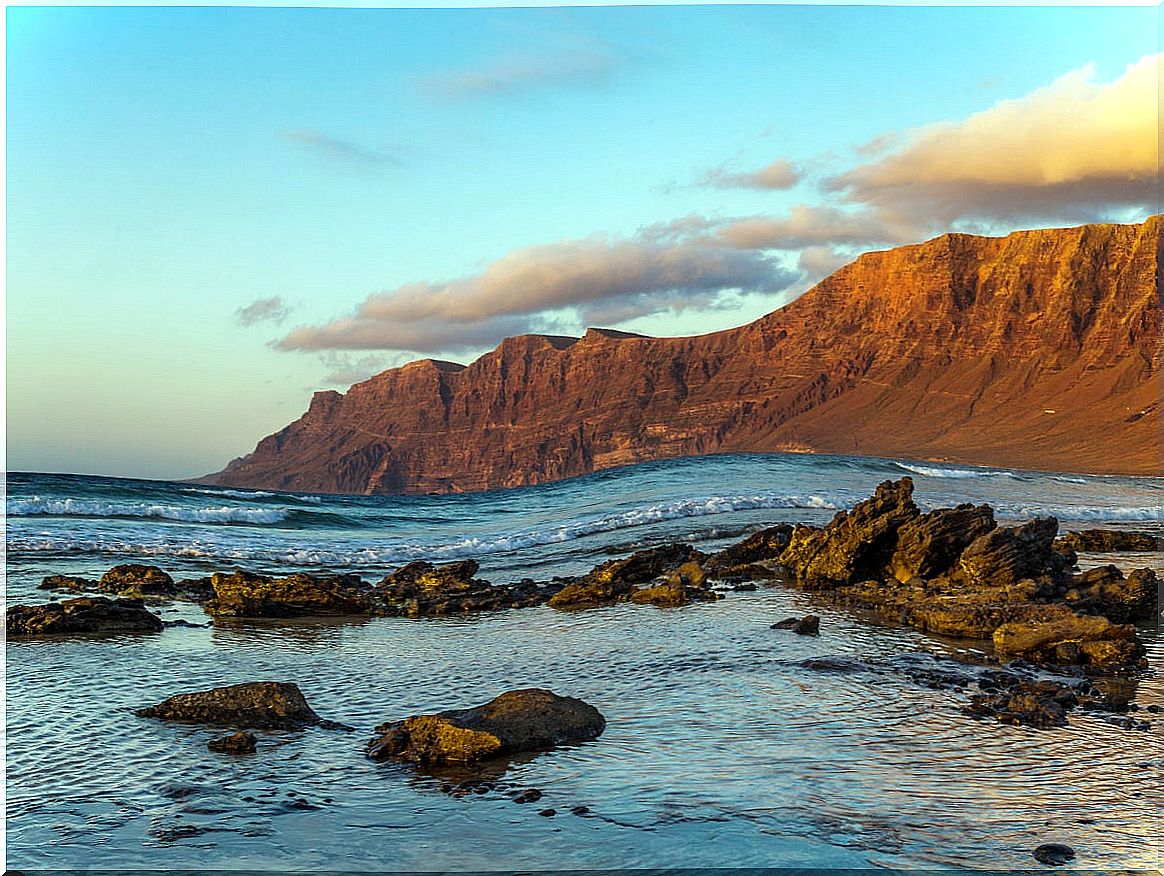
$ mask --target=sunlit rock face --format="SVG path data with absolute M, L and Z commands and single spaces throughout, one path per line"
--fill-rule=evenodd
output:
M 952 233 L 918 245 L 863 255 L 779 311 L 736 329 L 688 338 L 650 338 L 592 329 L 581 340 L 530 335 L 510 338 L 468 367 L 426 359 L 390 370 L 339 393 L 317 393 L 305 415 L 205 482 L 231 486 L 345 493 L 448 493 L 540 483 L 639 461 L 714 453 L 795 449 L 960 461 L 1054 470 L 1158 474 L 1157 291 L 1161 220 L 1157 216 L 1140 225 L 1096 225 L 1015 233 L 1000 239 Z

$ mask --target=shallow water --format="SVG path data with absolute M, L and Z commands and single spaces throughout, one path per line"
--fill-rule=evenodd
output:
M 1146 732 L 1124 731 L 1077 712 L 1066 729 L 1039 731 L 975 721 L 958 713 L 964 694 L 926 689 L 902 673 L 914 663 L 959 656 L 959 644 L 885 627 L 779 586 L 680 609 L 623 606 L 563 615 L 545 607 L 450 619 L 240 623 L 102 639 L 7 644 L 8 866 L 30 868 L 79 867 L 456 870 L 648 867 L 1031 867 L 1030 849 L 1046 841 L 1075 847 L 1077 868 L 1159 867 L 1162 721 Z M 765 523 L 783 520 L 822 522 L 887 478 L 912 473 L 922 506 L 989 500 L 1003 517 L 1056 510 L 1067 521 L 1160 530 L 1161 480 L 1065 476 L 838 457 L 752 455 L 657 463 L 547 486 L 474 496 L 395 498 L 304 497 L 108 479 L 12 475 L 8 482 L 8 602 L 44 601 L 34 587 L 45 573 L 96 575 L 118 561 L 153 561 L 179 577 L 237 565 L 254 570 L 349 568 L 372 580 L 411 558 L 475 556 L 493 581 L 579 572 L 612 555 L 681 537 L 711 549 Z M 507 765 L 493 793 L 454 797 L 440 791 L 446 779 L 364 759 L 360 749 L 375 724 L 421 711 L 473 704 L 521 686 L 543 686 L 593 702 L 609 720 L 601 739 Z M 256 755 L 231 758 L 205 750 L 215 731 L 138 719 L 127 710 L 184 690 L 263 678 L 296 681 L 319 714 L 360 728 L 354 734 L 320 730 L 261 734 Z M 805 638 L 767 629 L 773 621 L 810 610 L 822 616 L 822 636 Z M 1164 705 L 1161 681 L 1151 672 L 1138 680 L 1137 703 Z M 850 657 L 849 672 L 824 672 L 798 664 L 820 656 Z M 1164 572 L 1159 554 L 1114 557 L 1123 569 L 1147 564 Z M 504 792 L 530 786 L 544 791 L 540 802 L 517 805 Z M 206 620 L 194 606 L 171 606 L 163 617 Z M 1143 630 L 1156 666 L 1164 653 L 1155 629 Z M 1085 566 L 1114 559 L 1085 555 Z

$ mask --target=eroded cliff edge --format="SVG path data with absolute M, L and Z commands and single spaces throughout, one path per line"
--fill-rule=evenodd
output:
M 1040 469 L 1160 475 L 1159 378 L 1161 216 L 1137 225 L 1100 225 L 1018 232 L 1001 239 L 951 233 L 924 243 L 863 255 L 790 304 L 741 328 L 688 338 L 651 338 L 593 329 L 580 339 L 528 335 L 512 338 L 467 366 L 426 359 L 382 373 L 347 390 L 316 393 L 306 414 L 204 482 L 226 486 L 342 493 L 415 493 L 472 491 L 544 482 L 640 461 L 723 452 L 797 450 L 923 458 Z

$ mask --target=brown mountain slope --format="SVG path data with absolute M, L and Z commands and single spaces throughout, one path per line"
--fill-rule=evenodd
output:
M 514 337 L 466 367 L 427 359 L 385 372 L 341 393 L 317 392 L 308 413 L 205 482 L 232 486 L 349 493 L 454 492 L 537 483 L 644 460 L 709 453 L 790 449 L 950 460 L 1053 470 L 1159 474 L 1158 364 L 1161 216 L 1139 225 L 1099 225 L 1015 233 L 1000 239 L 951 233 L 922 244 L 863 255 L 791 304 L 744 327 L 693 338 L 650 338 L 592 329 L 582 338 Z

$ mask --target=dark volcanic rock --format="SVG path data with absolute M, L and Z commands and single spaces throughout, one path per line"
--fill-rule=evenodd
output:
M 383 579 L 375 588 L 377 611 L 384 614 L 411 617 L 432 617 L 480 611 L 528 607 L 544 603 L 565 585 L 560 583 L 540 584 L 530 579 L 507 585 L 494 585 L 474 577 L 479 565 L 471 559 L 437 566 L 421 561 L 410 563 Z
M 74 634 L 101 634 L 159 632 L 164 629 L 162 620 L 145 608 L 141 600 L 123 599 L 110 599 L 103 597 L 82 597 L 61 602 L 35 606 L 15 605 L 6 612 L 6 632 L 9 637 Z
M 996 528 L 974 540 L 962 553 L 958 565 L 957 574 L 974 586 L 1004 586 L 1014 584 L 1024 579 L 1034 579 L 1045 576 L 1054 579 L 1061 579 L 1066 571 L 1062 555 L 1051 548 L 1059 527 L 1055 517 L 1033 519 L 1020 527 Z
M 1141 569 L 1133 571 L 1125 578 L 1122 572 L 1114 566 L 1109 565 L 1088 570 L 1072 578 L 1065 596 L 1066 602 L 1077 611 L 1101 614 L 1113 621 L 1122 623 L 1153 618 L 1158 608 L 1159 583 L 1153 570 Z
M 790 542 L 793 528 L 790 524 L 780 524 L 755 533 L 738 543 L 713 554 L 701 563 L 707 577 L 717 580 L 734 582 L 747 580 L 775 578 L 776 572 L 758 563 L 777 561 Z
M 1049 843 L 1038 846 L 1032 853 L 1036 860 L 1050 866 L 1060 866 L 1074 859 L 1076 855 L 1071 847 L 1063 844 Z
M 771 629 L 784 630 L 789 630 L 801 635 L 818 635 L 820 621 L 818 616 L 810 614 L 802 618 L 792 617 L 771 625 Z
M 1079 703 L 1074 690 L 1053 682 L 1021 682 L 1000 693 L 985 693 L 972 696 L 970 704 L 962 711 L 976 717 L 992 717 L 1005 724 L 1030 726 L 1043 729 L 1067 725 L 1067 711 Z
M 636 552 L 629 557 L 603 563 L 581 578 L 567 585 L 548 602 L 551 607 L 570 610 L 607 605 L 630 600 L 636 585 L 646 584 L 673 571 L 690 562 L 702 559 L 702 554 L 687 544 L 671 544 L 663 547 Z
M 54 590 L 66 590 L 78 592 L 94 591 L 98 589 L 98 582 L 94 580 L 76 576 L 53 575 L 44 577 L 37 589 Z
M 1099 529 L 1092 529 L 1078 532 L 1069 532 L 1058 539 L 1057 543 L 1069 548 L 1076 552 L 1158 552 L 1164 550 L 1164 539 L 1149 533 Z
M 527 689 L 507 692 L 482 706 L 411 717 L 402 721 L 386 723 L 375 729 L 381 735 L 367 744 L 367 755 L 375 761 L 395 757 L 423 764 L 465 763 L 526 751 L 537 751 L 564 744 L 593 740 L 605 729 L 605 719 L 595 708 L 575 698 L 561 697 L 545 689 Z
M 237 571 L 233 573 L 216 573 L 210 578 L 215 596 L 204 604 L 203 609 L 212 615 L 239 617 L 284 617 L 368 614 L 372 608 L 370 589 L 357 575 L 349 574 L 320 578 L 301 573 L 278 578 Z
M 905 523 L 898 531 L 896 550 L 889 561 L 888 570 L 898 581 L 907 582 L 915 578 L 933 578 L 946 572 L 956 565 L 964 550 L 976 539 L 996 528 L 993 511 L 988 505 L 977 506 L 965 504 L 952 509 L 937 509 Z
M 137 710 L 136 714 L 142 717 L 181 722 L 263 729 L 295 729 L 311 726 L 339 727 L 333 722 L 325 722 L 310 708 L 296 684 L 283 682 L 249 682 L 192 693 L 176 695 L 156 705 Z
M 237 754 L 245 754 L 254 753 L 256 749 L 256 736 L 244 730 L 227 736 L 211 739 L 207 744 L 208 750 L 220 753 Z
M 874 496 L 857 504 L 849 511 L 840 511 L 825 528 L 820 530 L 799 526 L 793 532 L 790 544 L 780 557 L 780 562 L 791 570 L 803 587 L 827 589 L 871 578 L 882 578 L 886 566 L 896 547 L 898 529 L 919 517 L 919 512 L 912 499 L 913 481 L 906 477 L 896 482 L 885 481 L 877 487 Z
M 147 566 L 139 564 L 124 564 L 113 567 L 102 576 L 98 586 L 101 591 L 123 596 L 140 597 L 173 597 L 178 591 L 171 576 L 156 566 Z
M 1078 615 L 1065 606 L 1047 606 L 1048 610 L 1039 620 L 1005 623 L 993 632 L 995 651 L 1000 659 L 1021 659 L 1040 664 L 1072 664 L 1111 667 L 1135 665 L 1146 651 L 1135 635 L 1135 628 L 1129 624 L 1113 624 L 1104 617 Z

